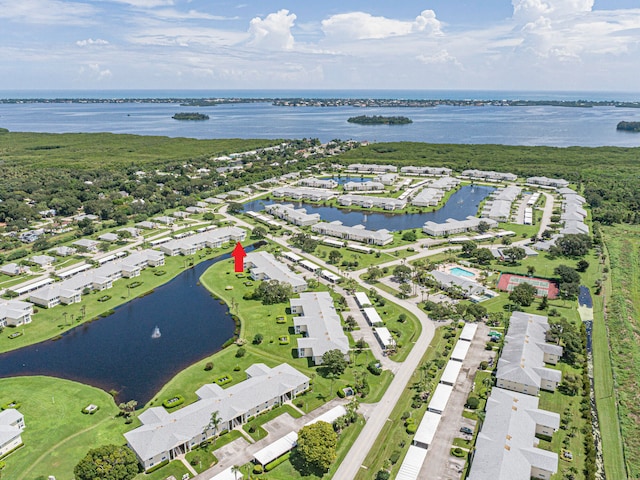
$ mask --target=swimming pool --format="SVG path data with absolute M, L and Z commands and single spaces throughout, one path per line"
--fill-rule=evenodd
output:
M 475 277 L 474 273 L 459 267 L 454 267 L 449 270 L 449 273 L 461 277 Z

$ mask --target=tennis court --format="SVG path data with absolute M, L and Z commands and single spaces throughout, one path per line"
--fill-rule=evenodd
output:
M 510 292 L 517 284 L 526 283 L 533 285 L 537 290 L 537 296 L 541 297 L 546 296 L 550 299 L 555 299 L 558 295 L 558 288 L 556 284 L 548 280 L 531 277 L 520 276 L 511 274 L 501 274 L 501 275 L 498 281 L 498 289 L 504 291 Z

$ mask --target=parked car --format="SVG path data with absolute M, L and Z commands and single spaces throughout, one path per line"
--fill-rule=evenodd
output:
M 471 428 L 464 426 L 460 428 L 460 432 L 471 435 L 473 434 L 473 430 Z

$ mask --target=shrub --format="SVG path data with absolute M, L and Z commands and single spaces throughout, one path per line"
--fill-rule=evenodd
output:
M 207 362 L 204 368 L 205 371 L 209 371 L 213 369 L 213 362 L 209 361 L 211 362 Z
M 378 367 L 378 362 L 374 360 L 370 362 L 367 366 L 367 370 L 374 375 L 378 376 L 382 374 L 382 369 Z
M 222 375 L 215 380 L 215 383 L 221 386 L 230 383 L 232 380 L 232 376 L 230 375 Z
M 466 406 L 465 404 L 466 407 L 474 410 L 478 408 L 480 402 L 478 398 L 471 396 L 467 398 Z
M 392 464 L 396 464 L 398 461 L 401 454 L 402 453 L 398 450 L 394 450 L 390 456 L 389 459 Z
M 451 454 L 456 457 L 461 458 L 465 456 L 465 452 L 460 448 L 458 447 L 456 447 L 451 450 Z
M 145 471 L 147 472 L 144 473 L 149 474 L 169 464 L 169 460 L 167 459 L 152 467 Z
M 176 396 L 170 398 L 163 401 L 163 406 L 168 409 L 177 407 L 178 406 L 184 403 L 184 397 L 180 395 L 176 395 Z
M 341 388 L 336 391 L 338 392 L 336 392 L 339 398 L 345 398 L 346 395 L 344 391 Z
M 488 362 L 486 361 L 482 361 L 479 366 L 480 369 L 482 370 L 486 370 L 488 367 Z
M 408 424 L 406 428 L 406 432 L 409 434 L 415 434 L 417 430 L 417 426 L 414 424 Z
M 287 452 L 286 454 L 271 462 L 266 465 L 265 466 L 263 471 L 268 472 L 272 470 L 282 463 L 288 460 L 291 452 Z
M 391 477 L 391 475 L 389 471 L 385 470 L 379 470 L 376 475 L 375 480 L 389 480 Z
M 246 349 L 242 348 L 244 347 L 239 347 L 235 355 L 237 358 L 241 358 L 241 357 L 245 356 L 246 352 Z
M 262 474 L 264 470 L 262 466 L 262 465 L 259 464 L 254 466 L 253 471 L 254 474 Z

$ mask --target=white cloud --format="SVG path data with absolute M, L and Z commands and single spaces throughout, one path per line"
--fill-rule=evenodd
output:
M 108 45 L 109 43 L 108 41 L 101 39 L 96 39 L 88 38 L 90 39 L 80 40 L 76 41 L 76 45 L 83 47 L 86 46 L 91 46 L 95 45 L 100 46 Z
M 112 77 L 112 73 L 109 69 L 103 68 L 97 63 L 90 63 L 80 68 L 80 74 L 91 78 L 97 80 L 103 80 L 108 79 Z
M 174 9 L 157 9 L 150 12 L 153 16 L 165 19 L 180 20 L 205 19 L 206 20 L 237 20 L 239 17 L 228 17 L 213 15 L 195 10 L 191 10 L 184 12 Z
M 456 58 L 449 54 L 449 53 L 445 48 L 439 51 L 432 54 L 421 54 L 416 57 L 417 60 L 424 64 L 452 64 L 461 67 L 461 65 Z
M 95 8 L 88 4 L 79 2 L 70 2 L 59 0 L 0 0 L 0 18 L 5 18 L 30 24 L 52 24 L 79 25 L 85 25 L 89 23 L 94 23 L 93 16 L 98 12 Z
M 282 9 L 275 13 L 271 13 L 264 18 L 256 17 L 250 21 L 249 32 L 251 38 L 249 45 L 262 47 L 270 49 L 280 49 L 289 50 L 293 49 L 295 42 L 291 30 L 297 17 L 295 14 L 290 14 L 288 10 Z
M 433 10 L 425 10 L 411 22 L 379 16 L 374 16 L 364 12 L 354 12 L 334 15 L 322 21 L 322 28 L 326 36 L 337 41 L 373 39 L 382 39 L 399 36 L 404 36 L 414 32 L 423 32 L 427 34 L 441 34 L 441 22 L 437 19 Z
M 170 6 L 174 5 L 174 0 L 111 0 L 111 1 L 128 5 L 138 8 L 153 8 L 163 6 Z

